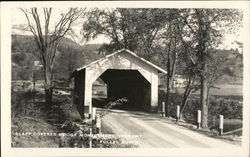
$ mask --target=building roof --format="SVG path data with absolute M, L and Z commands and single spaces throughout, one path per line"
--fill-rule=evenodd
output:
M 148 61 L 141 57 L 140 57 L 133 52 L 127 49 L 122 49 L 120 50 L 119 50 L 111 54 L 107 55 L 104 57 L 95 61 L 90 63 L 90 64 L 84 66 L 76 69 L 74 72 L 77 72 L 82 70 L 90 66 L 103 60 L 111 57 L 122 52 L 125 52 L 131 54 L 131 55 L 145 63 L 158 70 L 158 72 L 162 73 L 167 74 L 167 71 L 166 71 L 158 66 Z

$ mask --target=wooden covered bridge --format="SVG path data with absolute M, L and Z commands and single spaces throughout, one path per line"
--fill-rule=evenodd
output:
M 134 53 L 126 49 L 122 49 L 104 57 L 85 66 L 77 69 L 73 72 L 72 76 L 74 79 L 74 103 L 83 119 L 85 114 L 91 114 L 92 110 L 92 89 L 93 83 L 96 79 L 100 77 L 107 85 L 107 98 L 113 100 L 121 98 L 126 98 L 131 104 L 141 108 L 142 110 L 147 111 L 153 112 L 157 110 L 158 106 L 158 88 L 159 76 L 167 73 L 165 70 L 138 56 Z

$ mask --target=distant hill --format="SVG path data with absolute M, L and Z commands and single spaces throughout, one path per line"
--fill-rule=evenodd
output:
M 68 78 L 71 73 L 74 69 L 89 63 L 95 60 L 100 58 L 101 56 L 96 53 L 101 44 L 87 44 L 82 46 L 68 38 L 63 38 L 60 43 L 58 47 L 58 51 L 56 55 L 54 67 L 55 78 Z M 39 56 L 38 49 L 35 42 L 33 36 L 23 35 L 11 35 L 11 41 L 12 69 L 12 79 L 19 80 L 19 79 L 24 80 L 28 80 L 32 78 L 33 67 L 32 67 L 34 60 L 38 60 Z M 37 79 L 41 79 L 43 77 L 39 71 L 36 72 L 37 76 Z
M 242 85 L 243 83 L 243 54 L 240 53 L 236 50 L 216 50 L 220 52 L 217 53 L 224 53 L 224 56 L 226 53 L 226 60 L 222 63 L 220 63 L 222 71 L 221 69 L 221 72 L 222 76 L 216 81 L 216 84 L 235 84 Z

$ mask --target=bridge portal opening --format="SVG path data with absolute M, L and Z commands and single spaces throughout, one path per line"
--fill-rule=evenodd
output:
M 93 99 L 92 102 L 93 106 L 99 107 L 103 107 L 105 105 L 109 102 L 113 102 L 115 101 L 123 98 L 127 100 L 127 102 L 119 103 L 118 105 L 111 107 L 115 109 L 131 110 L 150 111 L 151 107 L 151 85 L 138 70 L 128 70 L 112 69 L 108 69 L 103 73 L 102 73 L 98 79 L 97 79 L 93 85 L 93 90 L 92 95 Z M 98 86 L 98 82 L 100 82 L 101 79 L 103 82 L 101 87 L 99 83 L 99 88 Z M 97 92 L 98 93 L 102 93 L 102 94 L 98 96 Z M 102 91 L 98 91 L 95 89 L 98 89 Z M 105 90 L 103 89 L 106 88 Z

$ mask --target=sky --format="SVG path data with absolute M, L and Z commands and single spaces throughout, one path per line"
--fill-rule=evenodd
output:
M 80 35 L 81 29 L 81 23 L 85 22 L 84 21 L 84 19 L 79 19 L 73 27 L 77 36 L 73 40 L 82 45 L 83 44 L 97 44 L 108 43 L 109 41 L 109 39 L 103 35 L 102 35 L 97 38 L 86 43 L 85 42 L 81 43 L 81 33 Z M 218 47 L 221 49 L 229 49 L 234 48 L 232 49 L 238 48 L 238 45 L 233 41 L 243 41 L 243 29 L 241 29 L 235 34 L 227 34 L 224 42 Z M 23 12 L 17 8 L 12 8 L 12 13 L 11 18 L 12 26 L 17 25 L 24 24 L 26 23 L 26 19 Z M 58 8 L 52 10 L 51 21 L 51 27 L 59 20 L 61 11 L 62 12 L 65 12 L 69 9 L 67 8 Z M 15 29 L 12 29 L 12 33 L 21 34 L 27 34 L 31 35 L 31 33 L 30 32 L 26 32 Z
M 23 12 L 17 8 L 12 8 L 11 13 L 11 17 L 12 33 L 17 34 L 28 35 L 32 35 L 31 32 L 27 31 L 23 31 L 16 29 L 13 28 L 13 26 L 18 25 L 26 24 L 26 18 Z M 109 39 L 102 35 L 97 38 L 98 39 L 91 40 L 86 43 L 85 42 L 81 43 L 81 23 L 85 22 L 84 21 L 83 19 L 78 19 L 74 25 L 73 28 L 74 29 L 77 36 L 76 36 L 74 40 L 78 43 L 81 44 L 99 44 L 108 43 L 109 41 Z M 60 13 L 64 12 L 64 13 L 68 11 L 68 8 L 63 8 L 59 9 L 54 9 L 52 10 L 51 19 L 51 25 L 50 23 L 51 28 L 49 29 L 52 29 L 55 24 L 60 18 Z

